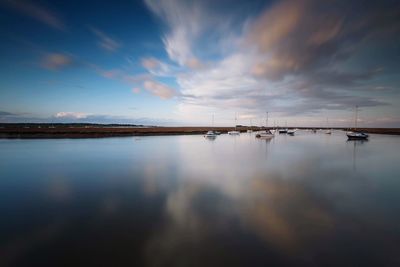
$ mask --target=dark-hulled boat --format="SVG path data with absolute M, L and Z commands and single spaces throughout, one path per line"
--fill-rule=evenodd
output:
M 347 136 L 349 140 L 364 140 L 368 139 L 369 135 L 365 133 L 361 132 L 356 132 L 350 131 L 346 133 Z

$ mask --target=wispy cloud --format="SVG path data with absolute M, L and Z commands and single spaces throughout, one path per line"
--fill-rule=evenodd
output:
M 58 70 L 71 66 L 74 62 L 73 58 L 70 55 L 62 53 L 47 53 L 42 59 L 41 65 L 45 68 L 49 69 L 50 70 Z
M 166 63 L 156 59 L 157 58 L 150 57 L 148 58 L 142 58 L 141 63 L 143 67 L 153 75 L 156 76 L 164 77 L 171 76 L 176 76 L 179 71 L 183 71 L 177 67 Z
M 0 117 L 11 116 L 17 115 L 18 114 L 10 113 L 12 112 L 2 111 L 0 109 Z
M 167 53 L 170 59 L 177 63 L 181 66 L 185 66 L 194 69 L 200 68 L 204 65 L 193 50 L 196 42 L 205 32 L 209 28 L 213 26 L 215 30 L 225 25 L 223 20 L 216 23 L 216 17 L 212 9 L 208 9 L 202 2 L 185 1 L 177 0 L 168 1 L 150 0 L 144 0 L 150 10 L 160 18 L 164 22 L 168 25 L 169 30 L 162 38 Z
M 177 95 L 177 92 L 173 89 L 166 85 L 162 83 L 151 80 L 148 80 L 144 82 L 144 88 L 152 94 L 159 97 L 163 99 L 169 99 Z
M 58 30 L 65 30 L 65 25 L 63 21 L 53 12 L 37 3 L 34 3 L 28 0 L 5 0 L 0 2 L 0 4 L 13 9 L 23 14 L 43 23 L 49 26 Z
M 121 47 L 121 43 L 112 38 L 108 35 L 102 31 L 101 31 L 98 29 L 93 27 L 89 27 L 90 31 L 98 38 L 98 45 L 105 50 L 113 52 L 117 50 Z
M 132 93 L 138 94 L 142 91 L 140 87 L 149 92 L 153 95 L 162 99 L 167 100 L 179 95 L 179 93 L 173 88 L 156 80 L 156 76 L 168 76 L 168 73 L 172 70 L 164 69 L 164 64 L 152 58 L 148 59 L 143 59 L 141 63 L 142 63 L 143 67 L 147 68 L 150 73 L 131 74 L 121 69 L 105 70 L 101 69 L 100 67 L 95 65 L 91 65 L 100 75 L 108 79 L 113 79 L 126 84 L 133 86 Z

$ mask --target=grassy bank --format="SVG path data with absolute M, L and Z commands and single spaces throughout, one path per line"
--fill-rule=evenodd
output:
M 153 126 L 149 127 L 138 127 L 122 126 L 92 125 L 88 126 L 78 125 L 61 125 L 56 126 L 50 125 L 33 125 L 25 126 L 8 124 L 0 126 L 0 138 L 93 138 L 108 137 L 131 136 L 169 135 L 179 135 L 202 134 L 210 130 L 218 131 L 222 133 L 225 133 L 234 129 L 234 127 L 157 127 Z M 357 130 L 377 134 L 385 134 L 400 135 L 400 128 L 361 128 Z M 246 127 L 238 127 L 237 130 L 244 132 L 250 129 L 255 130 L 259 130 L 259 127 Z M 349 130 L 342 128 L 334 128 L 340 130 Z M 309 128 L 302 127 L 298 129 L 311 129 Z

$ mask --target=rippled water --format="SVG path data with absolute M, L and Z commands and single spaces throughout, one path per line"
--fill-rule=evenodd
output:
M 330 135 L 300 131 L 294 136 L 278 135 L 270 141 L 254 139 L 254 133 L 236 136 L 220 135 L 213 142 L 200 136 L 176 136 L 62 140 L 0 140 L 0 266 L 154 266 L 339 266 L 400 266 L 400 136 L 371 135 L 369 142 L 347 141 L 343 132 L 337 131 Z

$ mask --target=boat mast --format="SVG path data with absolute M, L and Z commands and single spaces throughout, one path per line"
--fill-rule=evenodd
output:
M 214 114 L 212 114 L 212 127 L 214 127 Z
M 355 111 L 355 129 L 357 129 L 358 115 L 358 107 L 356 104 Z
M 235 111 L 235 132 L 237 129 L 237 114 Z
M 268 127 L 268 112 L 266 112 L 266 130 Z

